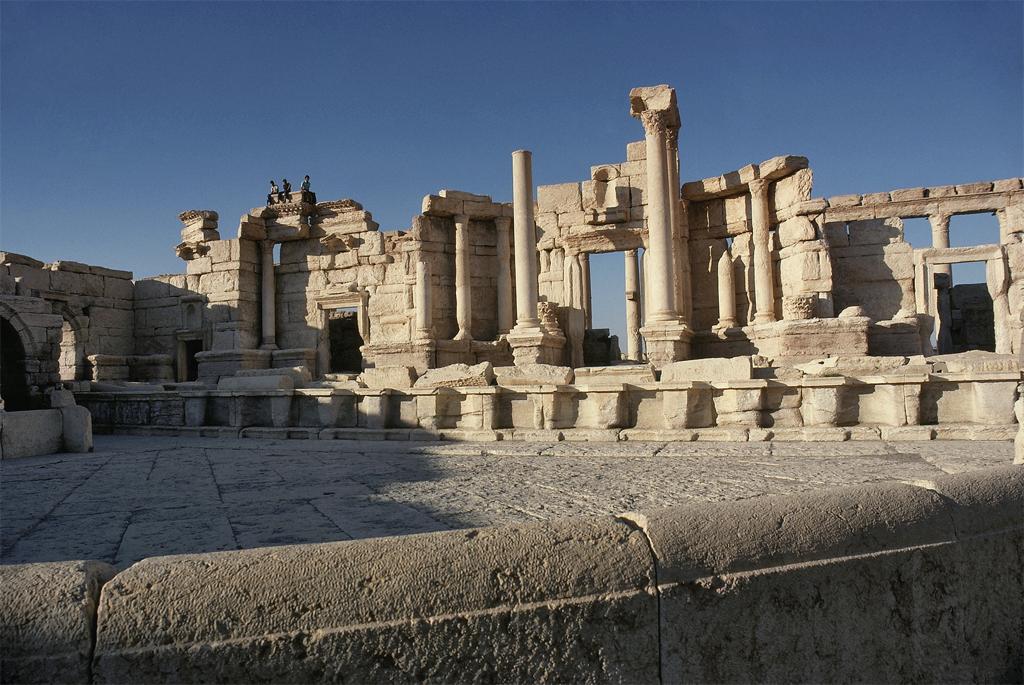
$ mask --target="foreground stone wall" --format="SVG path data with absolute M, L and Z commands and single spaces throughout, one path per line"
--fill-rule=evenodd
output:
M 374 681 L 378 680 L 656 682 L 836 681 L 1017 682 L 1024 676 L 1024 577 L 1019 573 L 1024 559 L 1024 470 L 1007 467 L 946 477 L 915 486 L 890 483 L 730 503 L 692 505 L 659 511 L 362 541 L 154 558 L 135 564 L 108 581 L 94 600 L 107 570 L 81 562 L 2 567 L 3 679 L 67 682 L 254 682 Z M 49 660 L 37 657 L 40 641 L 51 647 Z

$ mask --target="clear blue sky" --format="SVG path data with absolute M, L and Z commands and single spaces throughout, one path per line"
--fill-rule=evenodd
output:
M 263 202 L 268 179 L 311 175 L 320 199 L 348 197 L 361 201 L 386 230 L 408 227 L 423 195 L 447 187 L 511 198 L 510 151 L 533 149 L 536 184 L 583 180 L 592 164 L 622 160 L 626 142 L 643 137 L 640 125 L 628 116 L 627 91 L 634 85 L 669 83 L 678 89 L 683 126 L 680 140 L 683 181 L 713 175 L 779 154 L 808 155 L 815 170 L 815 196 L 1019 176 L 1022 172 L 1023 3 L 456 3 L 2 3 L 0 7 L 0 247 L 46 260 L 64 258 L 133 270 L 137 277 L 184 270 L 172 251 L 180 228 L 175 215 L 184 209 L 211 208 L 221 213 L 223 237 L 233 237 L 242 212 Z M 621 329 L 623 321 L 621 256 L 594 260 L 595 324 Z M 995 231 L 994 217 L 952 223 L 954 242 L 988 242 Z

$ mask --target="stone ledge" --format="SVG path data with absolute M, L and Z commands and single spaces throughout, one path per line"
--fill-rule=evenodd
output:
M 918 485 L 883 483 L 725 503 L 703 503 L 647 512 L 367 540 L 149 558 L 111 578 L 112 568 L 90 561 L 0 567 L 4 588 L 4 680 L 87 682 L 239 680 L 374 680 L 415 677 L 464 682 L 482 676 L 501 681 L 579 680 L 669 682 L 761 679 L 767 673 L 787 673 L 785 680 L 814 680 L 825 669 L 830 680 L 895 680 L 909 672 L 925 682 L 954 672 L 959 680 L 1019 680 L 1024 647 L 1019 639 L 1024 593 L 1019 559 L 1024 529 L 1024 468 L 1003 467 L 938 478 Z M 702 643 L 710 637 L 731 642 L 727 655 Z M 818 647 L 833 649 L 834 659 L 811 658 Z M 774 625 L 767 643 L 753 626 Z

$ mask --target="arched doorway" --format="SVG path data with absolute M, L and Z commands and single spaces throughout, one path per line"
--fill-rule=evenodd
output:
M 0 395 L 3 399 L 5 411 L 15 411 L 29 409 L 29 390 L 26 373 L 26 367 L 25 348 L 19 333 L 7 319 L 0 317 Z

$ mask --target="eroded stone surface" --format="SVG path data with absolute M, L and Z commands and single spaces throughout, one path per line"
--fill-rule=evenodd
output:
M 0 533 L 3 564 L 93 558 L 122 566 L 155 555 L 373 537 L 658 508 L 695 501 L 724 501 L 807 491 L 855 483 L 890 480 L 915 482 L 1011 462 L 1013 442 L 802 442 L 542 443 L 520 442 L 466 443 L 372 442 L 97 436 L 94 454 L 35 457 L 0 463 Z

